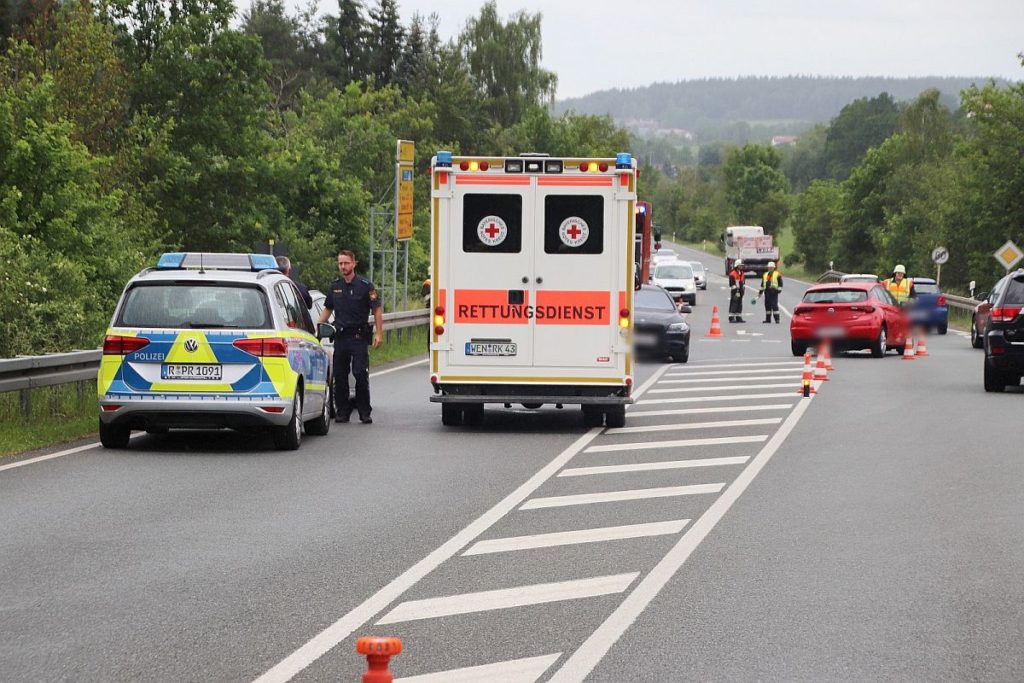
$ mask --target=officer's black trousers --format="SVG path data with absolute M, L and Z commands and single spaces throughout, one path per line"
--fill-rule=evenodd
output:
M 779 290 L 775 289 L 766 289 L 764 292 L 765 308 L 765 321 L 768 322 L 774 314 L 775 322 L 779 322 L 780 316 L 778 300 L 779 296 Z
M 342 416 L 349 416 L 354 408 L 358 411 L 359 416 L 363 418 L 370 416 L 371 410 L 369 386 L 369 358 L 367 341 L 360 338 L 352 337 L 336 340 L 334 351 L 334 394 L 337 413 Z M 349 392 L 349 373 L 355 378 L 355 392 L 354 407 Z
M 731 292 L 729 304 L 729 309 L 730 321 L 734 316 L 738 317 L 742 316 L 744 289 L 745 288 L 741 287 Z

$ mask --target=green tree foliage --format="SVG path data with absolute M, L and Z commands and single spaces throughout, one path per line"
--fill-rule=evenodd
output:
M 788 215 L 788 182 L 780 170 L 781 156 L 777 150 L 769 146 L 748 144 L 741 148 L 729 149 L 722 169 L 725 195 L 732 210 L 734 220 L 739 224 L 762 225 L 770 235 L 777 230 Z
M 843 218 L 842 209 L 842 191 L 837 182 L 830 180 L 815 180 L 796 200 L 792 217 L 792 223 L 795 233 L 795 249 L 800 259 L 808 269 L 824 271 L 829 267 L 829 262 L 834 260 L 832 245 L 833 236 L 841 230 Z M 836 268 L 849 268 L 848 264 L 841 260 L 836 264 Z
M 378 4 L 369 10 L 369 20 L 367 24 L 367 41 L 369 72 L 379 86 L 387 86 L 396 83 L 400 76 L 399 71 L 403 57 L 405 34 L 401 25 L 395 0 L 378 0 Z
M 826 134 L 823 164 L 827 175 L 837 180 L 843 180 L 850 175 L 851 170 L 861 161 L 868 150 L 879 145 L 895 131 L 899 115 L 899 107 L 889 94 L 884 92 L 876 97 L 859 99 L 845 106 L 832 121 Z
M 328 16 L 325 20 L 323 29 L 325 37 L 323 49 L 323 68 L 336 85 L 343 87 L 351 82 L 364 80 L 369 74 L 366 20 L 363 16 L 362 5 L 358 0 L 338 0 L 339 12 L 337 16 Z

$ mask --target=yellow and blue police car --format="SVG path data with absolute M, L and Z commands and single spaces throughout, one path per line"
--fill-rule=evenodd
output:
M 332 333 L 329 324 L 318 329 L 292 281 L 277 270 L 276 260 L 268 254 L 163 253 L 155 268 L 145 269 L 127 283 L 106 334 L 98 380 L 100 442 L 107 448 L 126 448 L 132 429 L 160 433 L 172 428 L 269 428 L 279 449 L 298 449 L 303 434 L 322 435 L 328 433 L 332 411 L 330 357 L 317 338 Z

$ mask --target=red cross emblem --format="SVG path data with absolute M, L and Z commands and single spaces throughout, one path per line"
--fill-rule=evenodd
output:
M 495 223 L 491 222 L 485 231 L 490 238 L 493 240 L 500 231 L 500 230 Z
M 580 217 L 573 216 L 565 219 L 559 227 L 559 236 L 563 244 L 571 248 L 576 248 L 580 247 L 587 242 L 589 235 L 589 227 L 586 222 Z
M 506 224 L 501 217 L 494 215 L 490 215 L 482 218 L 478 224 L 477 230 L 480 241 L 486 245 L 493 247 L 502 243 L 508 235 L 508 229 Z

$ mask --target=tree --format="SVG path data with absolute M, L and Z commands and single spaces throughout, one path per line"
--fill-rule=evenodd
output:
M 312 63 L 303 53 L 299 20 L 286 15 L 283 0 L 254 0 L 249 9 L 242 14 L 241 30 L 246 34 L 255 36 L 260 40 L 264 57 L 271 65 L 268 84 L 274 94 L 274 103 L 277 108 L 287 108 L 293 104 L 296 94 L 309 80 L 312 75 Z
M 725 188 L 725 195 L 733 211 L 734 219 L 740 223 L 762 225 L 769 234 L 774 233 L 781 225 L 788 213 L 788 188 L 786 178 L 780 171 L 781 159 L 779 152 L 770 146 L 749 144 L 741 148 L 729 149 L 722 170 Z
M 843 195 L 839 184 L 832 180 L 816 180 L 797 198 L 791 220 L 795 237 L 795 251 L 809 270 L 826 270 L 830 261 L 835 260 L 841 270 L 848 267 L 841 254 L 833 254 L 831 248 L 833 237 L 842 224 Z
M 324 23 L 325 42 L 324 47 L 324 67 L 326 72 L 336 85 L 343 87 L 351 82 L 365 80 L 369 74 L 369 68 L 367 62 L 367 28 L 362 12 L 362 4 L 357 0 L 339 0 L 339 15 L 335 17 L 326 17 Z
M 378 5 L 369 11 L 369 20 L 367 24 L 367 39 L 369 72 L 379 86 L 389 86 L 397 81 L 399 68 L 403 57 L 404 31 L 401 25 L 395 0 L 378 0 Z
M 899 115 L 899 107 L 889 94 L 883 92 L 877 97 L 870 99 L 863 98 L 846 105 L 832 121 L 826 134 L 824 157 L 824 167 L 829 176 L 837 180 L 843 180 L 848 177 L 853 167 L 859 163 L 870 148 L 878 146 L 895 131 Z

